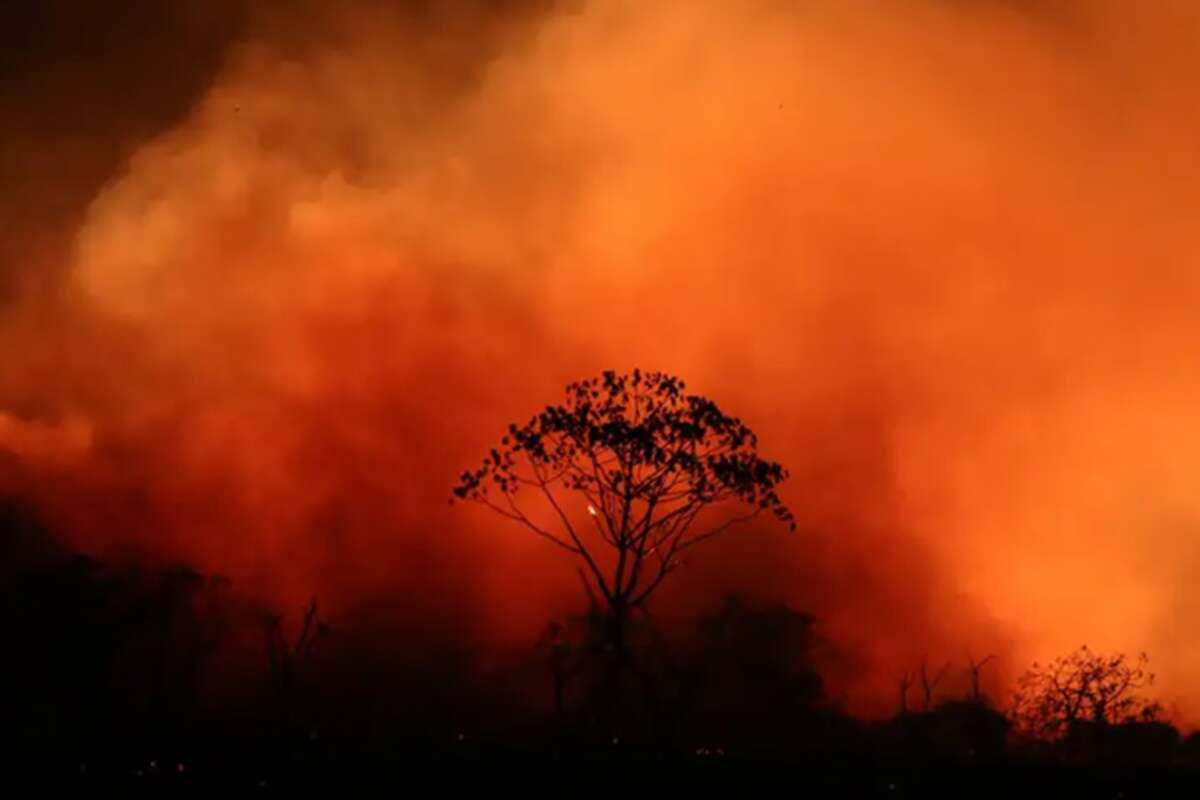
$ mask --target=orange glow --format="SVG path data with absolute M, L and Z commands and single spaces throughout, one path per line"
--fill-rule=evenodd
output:
M 188 560 L 289 600 L 318 593 L 332 616 L 369 604 L 453 620 L 479 639 L 525 639 L 580 599 L 572 565 L 542 543 L 477 510 L 446 506 L 449 487 L 507 425 L 556 398 L 566 382 L 609 368 L 668 369 L 755 427 L 767 455 L 792 470 L 783 494 L 800 519 L 799 533 L 747 530 L 701 551 L 664 599 L 663 615 L 682 618 L 737 587 L 783 598 L 818 615 L 823 630 L 858 658 L 844 673 L 853 709 L 891 710 L 891 674 L 920 660 L 998 652 L 994 691 L 1024 663 L 1079 647 L 1150 652 L 1161 690 L 1193 721 L 1200 712 L 1200 637 L 1191 629 L 1200 601 L 1200 421 L 1200 268 L 1196 222 L 1200 82 L 1192 77 L 1200 10 L 1177 3 L 1064 2 L 970 2 L 647 3 L 595 0 L 505 21 L 467 14 L 445 35 L 351 4 L 297 45 L 261 25 L 228 52 L 223 68 L 182 119 L 135 147 L 77 221 L 54 228 L 45 261 L 64 263 L 64 284 L 8 303 L 0 317 L 0 486 L 35 499 L 77 547 Z

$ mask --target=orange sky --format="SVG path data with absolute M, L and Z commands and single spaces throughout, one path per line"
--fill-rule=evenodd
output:
M 998 681 L 1028 661 L 1087 645 L 1150 653 L 1161 690 L 1189 720 L 1200 714 L 1200 638 L 1189 623 L 1200 604 L 1200 424 L 1197 420 L 1200 275 L 1196 226 L 1200 84 L 1193 67 L 1200 10 L 1185 2 L 950 2 L 946 0 L 647 3 L 591 0 L 495 16 L 468 2 L 409 18 L 368 2 L 285 25 L 265 11 L 230 41 L 177 115 L 121 145 L 124 156 L 76 215 L 46 221 L 1 312 L 0 479 L 36 500 L 74 544 L 109 554 L 130 551 L 192 561 L 282 597 L 320 593 L 342 610 L 380 604 L 404 614 L 443 612 L 476 637 L 521 639 L 579 599 L 571 565 L 540 542 L 477 510 L 446 506 L 450 484 L 512 421 L 555 399 L 565 382 L 609 367 L 671 370 L 757 428 L 765 453 L 793 470 L 783 493 L 801 519 L 797 535 L 753 529 L 711 546 L 663 599 L 664 613 L 686 614 L 739 587 L 815 610 L 828 634 L 860 658 L 846 690 L 860 709 L 890 704 L 889 675 L 921 659 L 999 652 Z M 42 194 L 76 180 L 47 155 Z

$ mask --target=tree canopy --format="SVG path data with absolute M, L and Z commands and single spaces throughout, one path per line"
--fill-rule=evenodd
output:
M 611 610 L 619 612 L 641 606 L 669 574 L 678 568 L 685 551 L 763 513 L 794 529 L 794 516 L 775 491 L 788 474 L 784 467 L 757 455 L 757 436 L 742 420 L 724 413 L 711 399 L 687 393 L 684 381 L 670 374 L 635 370 L 627 375 L 612 371 L 568 385 L 564 402 L 547 406 L 522 425 L 514 424 L 476 470 L 463 472 L 453 495 L 482 504 L 580 558 Z
M 1084 646 L 1077 650 L 1043 665 L 1035 662 L 1018 680 L 1011 714 L 1019 730 L 1038 738 L 1058 739 L 1079 724 L 1112 725 L 1157 720 L 1162 708 L 1141 694 L 1141 690 L 1152 685 L 1155 676 L 1147 670 L 1148 658 L 1144 653 L 1131 663 L 1124 654 L 1101 655 Z

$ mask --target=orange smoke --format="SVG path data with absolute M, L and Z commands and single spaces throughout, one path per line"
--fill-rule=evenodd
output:
M 571 568 L 558 554 L 485 514 L 445 506 L 449 485 L 513 419 L 523 419 L 577 376 L 636 365 L 673 371 L 757 428 L 766 453 L 793 471 L 784 495 L 801 520 L 798 535 L 750 530 L 710 547 L 664 600 L 664 614 L 691 613 L 735 588 L 783 598 L 818 614 L 828 635 L 860 657 L 845 686 L 854 708 L 887 710 L 890 674 L 930 658 L 1001 652 L 1005 670 L 1079 646 L 1151 652 L 1162 690 L 1189 715 L 1200 713 L 1200 648 L 1188 625 L 1200 601 L 1190 568 L 1200 560 L 1198 389 L 1200 244 L 1191 215 L 1199 178 L 1200 84 L 1189 77 L 1200 14 L 1175 3 L 1071 2 L 1046 10 L 1016 0 L 669 4 L 593 0 L 495 15 L 467 2 L 435 14 L 394 15 L 369 2 L 282 28 L 270 13 L 257 18 L 183 117 L 136 146 L 80 216 L 53 226 L 66 279 L 13 300 L 3 311 L 0 351 L 12 366 L 0 386 L 0 479 L 40 505 L 76 547 L 188 560 L 284 598 L 317 592 L 345 610 L 368 604 L 458 621 L 475 637 L 523 638 L 578 600 Z

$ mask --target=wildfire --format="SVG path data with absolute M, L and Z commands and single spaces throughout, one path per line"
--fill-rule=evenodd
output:
M 1157 0 L 1137 4 L 1137 37 L 1126 4 L 896 3 L 848 14 L 841 3 L 614 3 L 444 5 L 546 7 L 499 26 L 467 16 L 450 37 L 356 1 L 328 5 L 307 36 L 253 28 L 172 122 L 102 169 L 83 168 L 86 138 L 59 156 L 48 139 L 11 159 L 32 164 L 39 193 L 100 176 L 75 214 L 10 226 L 38 228 L 29 299 L 5 286 L 0 331 L 0 492 L 34 503 L 72 546 L 95 554 L 141 552 L 226 575 L 284 603 L 318 594 L 334 608 L 382 604 L 457 621 L 482 640 L 515 639 L 568 605 L 578 585 L 556 556 L 495 532 L 492 520 L 440 509 L 445 485 L 499 425 L 599 367 L 661 366 L 744 414 L 789 468 L 802 538 L 733 538 L 692 562 L 671 603 L 696 612 L 721 593 L 749 588 L 809 611 L 863 663 L 850 696 L 892 707 L 888 671 L 924 653 L 1000 652 L 996 674 L 1087 640 L 1115 650 L 1153 652 L 1165 690 L 1200 710 L 1200 658 L 1176 616 L 1200 602 L 1188 565 L 1200 558 L 1190 520 L 1198 518 L 1200 286 L 1195 220 L 1200 79 L 1194 77 L 1195 17 Z M 61 279 L 44 280 L 43 261 L 62 252 Z

